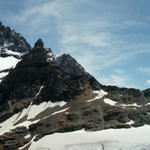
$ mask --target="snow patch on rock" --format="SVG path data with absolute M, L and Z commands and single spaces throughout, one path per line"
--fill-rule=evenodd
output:
M 125 124 L 131 125 L 135 123 L 135 121 L 131 120 Z
M 31 137 L 31 134 L 27 134 L 27 135 L 23 137 L 26 139 L 27 139 Z
M 14 125 L 16 122 L 16 118 L 18 117 L 19 113 L 18 113 L 14 115 L 5 121 L 0 124 L 0 135 L 2 135 L 7 132 L 11 132 L 11 130 L 21 126 L 24 126 L 28 128 L 29 126 L 30 125 L 34 123 L 36 123 L 40 120 L 32 121 L 28 121 L 28 120 L 16 125 Z
M 64 112 L 69 109 L 69 107 L 64 109 L 63 109 L 59 111 L 57 111 L 50 115 L 52 116 L 62 112 Z
M 40 120 L 38 119 L 39 120 L 30 121 L 30 119 L 34 119 L 37 115 L 44 111 L 48 108 L 61 107 L 65 105 L 67 103 L 63 101 L 61 102 L 55 102 L 57 103 L 49 102 L 44 102 L 38 105 L 32 105 L 32 102 L 29 107 L 22 110 L 21 112 L 14 115 L 5 121 L 0 124 L 0 135 L 4 134 L 6 132 L 10 132 L 10 130 L 15 129 L 15 128 L 20 126 L 24 126 L 28 128 L 30 124 L 36 123 Z M 13 124 L 17 123 L 20 119 L 24 118 L 22 117 L 27 117 L 27 120 L 23 122 L 16 125 Z M 63 112 L 64 111 L 68 109 L 63 109 L 65 110 L 62 110 L 58 112 L 54 112 L 53 115 L 57 113 Z
M 20 57 L 22 54 L 18 52 L 10 51 L 12 50 L 5 49 L 5 53 L 9 55 L 15 55 Z
M 113 106 L 116 105 L 117 102 L 114 101 L 108 98 L 105 98 L 104 101 L 105 103 Z
M 106 95 L 108 94 L 108 93 L 102 90 L 97 90 L 92 92 L 97 95 L 95 96 L 96 97 L 90 100 L 87 100 L 87 102 L 89 102 L 102 98 Z
M 143 105 L 137 105 L 137 103 L 132 103 L 134 104 L 120 104 L 120 106 L 127 107 L 131 107 L 129 106 L 136 107 L 141 107 Z

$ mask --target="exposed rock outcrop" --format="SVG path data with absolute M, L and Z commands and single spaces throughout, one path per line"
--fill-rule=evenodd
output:
M 26 41 L 21 35 L 21 34 L 15 32 L 15 30 L 14 30 L 9 27 L 7 27 L 0 22 L 0 82 L 2 81 L 12 68 L 14 68 L 17 63 L 18 62 L 20 61 L 22 56 L 27 53 L 31 49 L 30 46 Z
M 10 50 L 14 52 L 18 52 L 25 53 L 29 51 L 30 50 L 30 46 L 26 41 L 20 34 L 15 32 L 14 30 L 9 27 L 4 26 L 0 21 L 0 50 L 1 48 L 0 53 L 1 51 L 0 56 L 1 56 L 5 57 L 12 54 L 7 53 L 6 49 L 7 50 Z M 12 55 L 14 55 L 13 53 Z
M 59 101 L 70 101 L 83 94 L 85 90 L 89 90 L 93 88 L 90 85 L 90 81 L 89 81 L 91 77 L 84 74 L 82 75 L 75 75 L 73 74 L 69 75 L 64 72 L 56 62 L 52 61 L 47 61 L 47 54 L 46 56 L 47 50 L 43 47 L 43 43 L 40 39 L 36 43 L 34 48 L 26 55 L 24 55 L 22 61 L 21 61 L 17 64 L 16 68 L 12 70 L 9 74 L 3 81 L 0 85 L 0 94 L 1 92 L 0 100 L 1 108 L 8 105 L 8 101 L 13 102 L 11 101 L 15 101 L 15 103 L 23 101 L 26 99 L 32 99 L 33 103 L 37 104 L 42 102 L 43 101 L 50 101 L 54 102 Z M 35 98 L 36 93 L 37 93 L 41 86 L 43 86 L 43 88 L 39 95 Z M 17 112 L 16 111 L 14 107 L 13 112 Z M 0 121 L 1 119 L 1 113 L 0 115 Z M 11 108 L 11 112 L 12 114 L 12 109 Z

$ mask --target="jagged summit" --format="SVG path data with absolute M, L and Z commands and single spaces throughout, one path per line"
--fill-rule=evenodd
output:
M 43 43 L 42 39 L 41 39 L 37 40 L 37 41 L 34 45 L 34 47 L 32 51 L 34 51 L 35 55 L 36 53 L 37 55 L 43 57 L 41 58 L 45 58 L 45 61 L 49 62 L 53 61 L 54 63 L 55 59 L 55 56 L 50 48 L 45 48 L 44 45 L 44 41 Z
M 28 52 L 29 52 L 31 48 L 30 46 L 24 38 L 24 37 L 21 36 L 21 34 L 15 32 L 15 30 L 11 29 L 11 28 L 4 25 L 0 21 L 0 82 L 2 81 L 12 68 L 14 68 L 19 61 L 20 61 L 22 56 Z
M 44 47 L 44 41 L 43 43 L 42 39 L 41 39 L 37 40 L 37 41 L 34 45 L 34 47 Z
M 29 53 L 30 54 L 25 55 L 25 59 L 26 58 L 29 60 L 27 61 L 31 60 L 38 63 L 41 62 L 46 62 L 47 60 L 47 51 L 45 47 L 44 49 L 44 43 L 40 38 L 35 44 L 33 48 Z
M 47 55 L 48 53 L 48 49 L 44 48 L 42 40 L 38 40 L 36 43 L 34 48 L 29 51 L 29 53 L 23 56 L 21 61 L 16 65 L 16 68 L 11 71 L 8 76 L 4 79 L 0 85 L 0 103 L 1 107 L 4 107 L 8 102 L 9 101 L 15 101 L 15 106 L 17 103 L 20 111 L 22 108 L 22 104 L 26 99 L 26 105 L 29 105 L 30 102 L 33 101 L 33 103 L 40 103 L 44 101 L 50 101 L 54 102 L 61 101 L 72 101 L 70 100 L 75 99 L 80 95 L 81 95 L 86 91 L 90 91 L 86 93 L 88 94 L 84 94 L 83 97 L 86 96 L 86 97 L 90 96 L 92 92 L 91 93 L 92 86 L 90 81 L 92 77 L 85 74 L 80 75 L 76 74 L 72 74 L 66 73 L 57 62 L 58 61 L 52 61 L 48 60 L 49 56 Z M 41 87 L 43 87 L 38 97 L 34 98 L 37 92 L 40 88 Z M 15 109 L 14 110 L 6 113 L 10 115 L 14 113 Z M 0 121 L 3 120 L 3 115 L 0 114 Z
M 21 62 L 21 63 L 25 63 L 29 64 L 34 62 L 34 63 L 38 64 L 42 62 L 45 63 L 51 62 L 55 62 L 55 57 L 51 50 L 52 49 L 46 48 L 44 47 L 44 43 L 40 38 L 34 45 L 34 47 L 30 50 L 28 54 L 23 56 L 23 60 L 26 60 Z
M 58 55 L 56 58 L 57 63 L 60 65 L 60 66 L 66 73 L 80 75 L 87 73 L 83 67 L 72 57 L 71 58 L 70 54 L 65 54 L 65 53 L 61 55 Z
M 24 37 L 21 36 L 21 34 L 15 32 L 15 30 L 11 29 L 11 28 L 4 25 L 0 22 L 0 47 L 1 55 L 6 57 L 6 56 L 10 55 L 10 51 L 9 53 L 7 52 L 5 52 L 5 50 L 9 50 L 13 52 L 18 52 L 25 53 L 30 50 L 31 47 L 30 46 L 26 41 L 24 38 Z

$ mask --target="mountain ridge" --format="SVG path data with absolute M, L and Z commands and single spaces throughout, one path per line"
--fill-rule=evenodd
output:
M 25 38 L 21 36 L 21 34 L 15 32 L 15 30 L 14 30 L 9 27 L 4 25 L 0 22 L 0 64 L 5 64 L 0 66 L 0 82 L 2 81 L 4 77 L 8 74 L 11 69 L 15 67 L 15 66 L 21 59 L 22 55 L 23 55 L 28 52 L 31 48 L 30 46 L 25 39 Z
M 4 49 L 12 50 L 10 51 L 17 52 L 23 52 L 23 53 L 28 51 L 29 49 L 30 51 L 31 46 L 27 43 L 24 37 L 22 37 L 20 33 L 16 33 L 15 30 L 14 30 L 9 27 L 2 24 L 2 22 L 0 22 L 0 46 L 3 47 L 4 52 L 6 50 Z
M 31 50 L 27 50 L 26 54 L 22 56 L 20 60 L 17 62 L 15 67 L 9 71 L 9 74 L 5 76 L 0 84 L 0 150 L 30 150 L 32 145 L 44 138 L 47 135 L 51 135 L 55 133 L 65 133 L 79 130 L 92 131 L 96 131 L 113 128 L 114 129 L 137 127 L 145 126 L 145 124 L 150 125 L 150 90 L 148 89 L 143 91 L 131 88 L 120 88 L 116 86 L 106 86 L 101 84 L 91 75 L 73 58 L 69 54 L 64 54 L 56 58 L 51 49 L 44 48 L 44 43 L 40 38 Z

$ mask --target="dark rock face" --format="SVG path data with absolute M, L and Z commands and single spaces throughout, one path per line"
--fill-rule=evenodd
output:
M 97 90 L 102 88 L 102 85 L 99 83 L 98 82 L 94 77 L 87 72 L 85 70 L 75 59 L 68 54 L 63 54 L 61 55 L 56 57 L 56 61 L 62 70 L 67 74 L 75 76 L 87 76 L 89 78 L 90 86 L 91 86 L 93 90 Z
M 3 60 L 4 60 L 4 66 L 8 63 L 5 68 L 2 69 L 4 70 L 0 70 L 0 77 L 1 75 L 0 82 L 1 82 L 9 72 L 16 64 L 19 60 L 20 61 L 22 56 L 27 53 L 31 49 L 29 44 L 26 41 L 20 34 L 15 32 L 15 31 L 10 28 L 5 26 L 0 22 L 0 59 Z M 12 63 L 8 60 L 11 59 L 12 61 Z
M 44 44 L 42 40 L 40 39 L 35 43 L 34 47 L 38 47 L 39 48 L 44 47 Z
M 44 99 L 44 101 L 48 101 L 50 100 L 54 102 L 57 101 L 71 101 L 72 99 L 76 99 L 77 96 L 82 94 L 86 90 L 92 89 L 92 88 L 89 81 L 91 77 L 86 75 L 72 75 L 74 74 L 69 75 L 64 72 L 59 66 L 56 62 L 51 61 L 47 61 L 46 49 L 43 46 L 43 42 L 40 40 L 38 40 L 34 47 L 28 54 L 23 56 L 22 61 L 21 61 L 17 64 L 16 68 L 12 70 L 9 74 L 3 81 L 0 85 L 0 101 L 1 109 L 6 108 L 9 110 L 8 105 L 8 101 L 13 102 L 14 100 L 16 104 L 21 105 L 20 103 L 26 99 L 32 99 L 33 103 L 41 103 Z M 15 107 L 12 112 L 12 110 L 7 112 L 7 115 L 5 112 L 5 116 L 10 116 L 11 115 L 16 111 Z M 35 98 L 36 93 L 37 93 L 41 86 L 43 86 L 43 88 L 39 96 Z M 0 119 L 2 122 L 4 114 L 3 113 L 0 113 Z M 29 104 L 30 100 L 26 102 Z M 19 110 L 21 109 L 19 106 Z
M 127 88 L 121 88 L 114 86 L 104 86 L 103 84 L 102 88 L 109 93 L 108 96 L 111 99 L 113 99 L 118 102 L 123 103 L 129 104 L 132 103 L 137 103 L 138 105 L 142 105 L 150 102 L 150 95 L 149 97 L 150 90 L 148 89 L 141 91 L 139 89 Z
M 74 74 L 79 75 L 88 74 L 84 69 L 78 62 L 77 64 L 77 61 L 68 54 L 63 54 L 61 55 L 57 57 L 56 56 L 56 60 L 59 65 L 62 69 L 63 71 L 69 74 Z
M 143 92 L 142 92 L 144 96 L 145 97 L 150 99 L 150 89 L 145 89 L 147 90 L 143 90 Z
M 27 52 L 30 50 L 30 46 L 26 41 L 20 34 L 15 32 L 15 31 L 10 28 L 5 26 L 0 22 L 0 47 L 2 47 L 0 51 L 0 56 L 5 57 L 9 56 L 11 54 L 6 53 L 5 50 L 6 49 L 16 52 L 26 53 Z
M 17 150 L 18 146 L 22 146 L 28 143 L 31 139 L 32 138 L 25 139 L 24 136 L 26 136 L 28 132 L 26 128 L 24 127 L 18 127 L 18 128 L 14 130 L 13 129 L 11 133 L 7 133 L 2 136 L 0 136 L 0 150 Z

